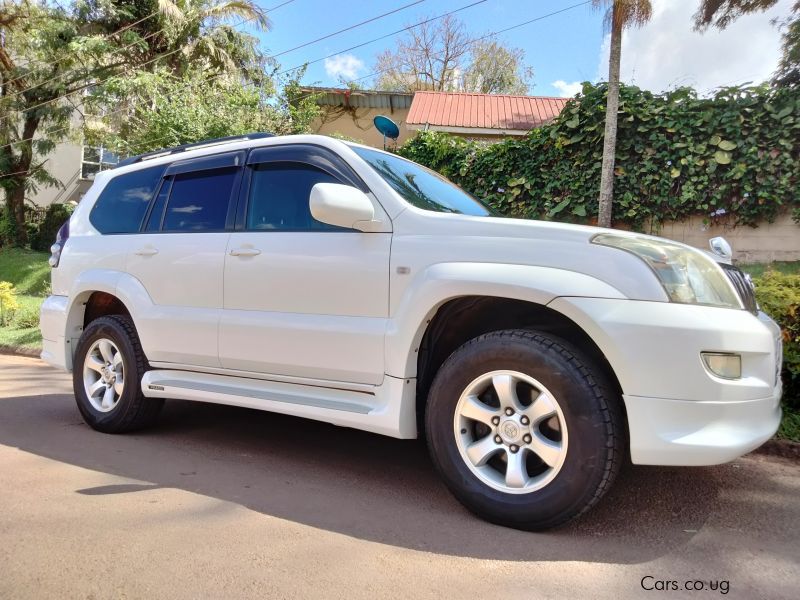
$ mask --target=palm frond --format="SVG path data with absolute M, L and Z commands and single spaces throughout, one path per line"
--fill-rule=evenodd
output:
M 224 20 L 232 17 L 237 16 L 252 22 L 257 28 L 263 31 L 268 31 L 273 26 L 267 15 L 266 11 L 256 3 L 249 0 L 225 0 L 225 1 L 217 3 L 203 10 L 201 15 L 205 18 L 209 18 L 217 20 Z
M 596 9 L 605 10 L 604 19 L 604 28 L 609 31 L 616 16 L 621 24 L 623 29 L 629 27 L 639 27 L 645 25 L 652 18 L 652 5 L 650 0 L 592 0 L 592 4 Z
M 157 0 L 159 12 L 168 20 L 176 23 L 183 24 L 186 20 L 186 13 L 172 0 Z

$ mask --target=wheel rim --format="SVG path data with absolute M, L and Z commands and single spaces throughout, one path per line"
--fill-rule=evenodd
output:
M 109 339 L 101 338 L 94 342 L 86 354 L 83 371 L 84 388 L 88 399 L 93 408 L 101 412 L 109 412 L 116 407 L 124 391 L 125 379 L 125 367 L 122 355 L 115 343 Z
M 499 370 L 484 374 L 472 381 L 463 392 L 457 404 L 454 419 L 454 432 L 461 457 L 472 472 L 485 484 L 504 493 L 523 494 L 542 489 L 554 479 L 562 467 L 567 454 L 568 434 L 563 413 L 555 397 L 539 382 L 526 374 L 515 371 Z

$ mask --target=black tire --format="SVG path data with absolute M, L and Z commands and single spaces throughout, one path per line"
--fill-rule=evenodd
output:
M 77 346 L 73 368 L 73 388 L 78 408 L 85 422 L 94 429 L 106 433 L 122 433 L 144 428 L 151 425 L 155 422 L 164 403 L 163 399 L 146 398 L 142 393 L 140 384 L 142 376 L 148 369 L 148 364 L 141 347 L 137 332 L 130 318 L 122 315 L 112 315 L 98 318 L 90 323 L 83 332 Z M 103 337 L 114 343 L 122 355 L 125 371 L 125 383 L 118 401 L 110 411 L 103 412 L 95 408 L 90 401 L 84 386 L 83 375 L 85 358 L 94 343 Z
M 620 468 L 626 443 L 621 401 L 600 370 L 565 341 L 529 330 L 507 330 L 485 334 L 464 344 L 448 358 L 437 374 L 429 393 L 426 417 L 426 434 L 432 460 L 448 488 L 462 504 L 482 518 L 497 524 L 532 531 L 555 527 L 577 517 L 595 505 L 611 486 Z M 549 390 L 561 409 L 568 433 L 568 442 L 563 462 L 551 481 L 540 489 L 526 493 L 506 493 L 484 483 L 472 470 L 460 453 L 454 429 L 455 412 L 462 392 L 479 376 L 498 370 L 517 371 L 540 382 Z

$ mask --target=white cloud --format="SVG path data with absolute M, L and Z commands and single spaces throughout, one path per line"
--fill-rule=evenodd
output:
M 578 81 L 568 83 L 563 80 L 558 80 L 551 83 L 552 87 L 558 90 L 559 96 L 562 97 L 569 98 L 574 96 L 582 90 L 582 82 Z
M 355 79 L 364 67 L 364 61 L 351 54 L 341 54 L 324 60 L 324 65 L 327 75 L 332 78 Z
M 741 17 L 722 32 L 711 27 L 704 33 L 694 32 L 692 18 L 697 8 L 697 2 L 666 0 L 653 0 L 653 19 L 643 28 L 626 30 L 623 37 L 621 78 L 624 82 L 657 92 L 685 85 L 693 86 L 703 95 L 717 87 L 748 82 L 759 83 L 770 78 L 776 68 L 780 54 L 781 35 L 779 30 L 770 21 L 776 17 L 783 17 L 789 14 L 794 0 L 782 0 L 771 10 Z M 607 80 L 610 35 L 603 42 L 598 70 L 598 79 Z

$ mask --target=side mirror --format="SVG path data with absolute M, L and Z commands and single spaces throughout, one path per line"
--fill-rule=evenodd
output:
M 354 187 L 340 184 L 324 183 L 318 183 L 312 187 L 309 201 L 310 211 L 313 217 L 321 222 L 332 225 L 365 231 L 370 229 L 375 215 L 373 204 L 366 194 Z
M 713 253 L 724 260 L 726 262 L 730 264 L 733 254 L 732 246 L 722 237 L 715 237 L 709 240 L 709 245 Z

